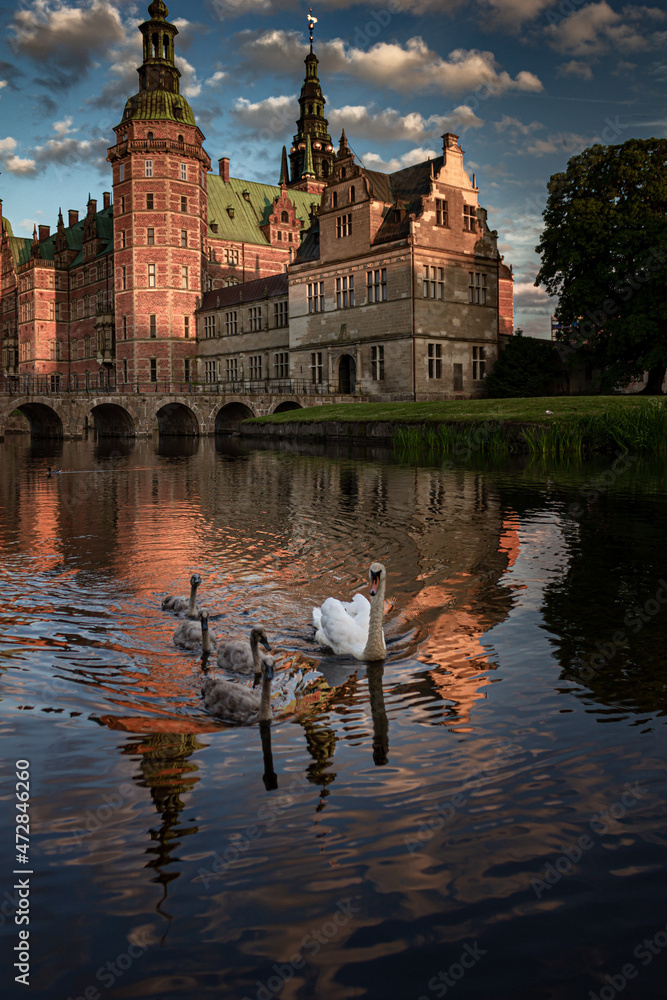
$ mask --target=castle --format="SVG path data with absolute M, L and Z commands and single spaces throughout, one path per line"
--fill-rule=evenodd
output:
M 278 185 L 231 178 L 229 157 L 221 157 L 215 174 L 192 110 L 181 94 L 174 49 L 177 32 L 164 2 L 153 0 L 142 25 L 143 63 L 139 70 L 139 92 L 128 100 L 107 157 L 112 170 L 112 192 L 104 192 L 102 206 L 89 197 L 84 218 L 71 209 L 66 224 L 60 211 L 55 233 L 41 224 L 30 239 L 15 237 L 1 207 L 1 363 L 3 376 L 40 376 L 50 388 L 131 387 L 204 381 L 238 389 L 307 383 L 312 391 L 355 393 L 386 399 L 428 399 L 478 395 L 504 335 L 513 331 L 512 274 L 497 252 L 497 233 L 489 230 L 475 182 L 465 171 L 457 135 L 444 134 L 442 156 L 390 174 L 367 170 L 354 159 L 344 132 L 336 151 L 329 135 L 311 30 L 296 133 L 289 152 L 283 146 Z

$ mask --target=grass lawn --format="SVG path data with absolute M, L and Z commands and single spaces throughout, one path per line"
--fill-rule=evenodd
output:
M 607 413 L 631 412 L 646 408 L 665 407 L 667 397 L 649 397 L 633 395 L 610 396 L 570 396 L 497 399 L 456 400 L 433 402 L 379 402 L 317 405 L 244 421 L 246 424 L 339 421 L 387 421 L 401 423 L 426 423 L 447 422 L 482 423 L 488 421 L 512 424 L 549 424 L 554 422 L 575 424 L 593 417 L 604 417 Z

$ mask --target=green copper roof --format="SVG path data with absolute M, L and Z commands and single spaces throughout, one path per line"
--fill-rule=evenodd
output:
M 209 174 L 207 178 L 209 238 L 267 245 L 269 241 L 259 227 L 267 223 L 275 201 L 282 191 L 279 186 L 231 178 L 226 183 L 219 175 Z M 320 195 L 292 190 L 288 190 L 288 196 L 295 207 L 297 216 L 303 223 L 302 233 L 310 227 L 310 211 L 313 204 L 319 207 Z M 217 233 L 210 228 L 212 222 L 218 225 Z M 233 210 L 233 218 L 228 210 Z
M 15 267 L 17 267 L 30 259 L 31 253 L 32 239 L 28 238 L 9 236 L 9 244 Z
M 170 120 L 196 126 L 195 116 L 190 106 L 180 93 L 163 90 L 146 90 L 138 93 L 127 101 L 123 117 L 123 122 L 130 119 L 139 120 Z
M 10 237 L 13 236 L 13 232 L 11 224 L 9 220 L 3 216 L 2 219 L 2 230 L 6 232 Z

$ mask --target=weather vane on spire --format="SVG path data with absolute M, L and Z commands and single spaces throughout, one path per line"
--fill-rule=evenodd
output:
M 308 24 L 310 35 L 310 50 L 312 54 L 313 48 L 313 32 L 314 26 L 317 22 L 318 19 L 314 17 L 312 11 L 312 7 L 311 7 L 307 16 Z

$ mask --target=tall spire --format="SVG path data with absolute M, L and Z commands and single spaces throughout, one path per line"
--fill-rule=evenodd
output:
M 311 142 L 309 134 L 306 134 L 306 148 L 302 176 L 303 178 L 310 177 L 315 177 L 315 172 L 313 163 L 312 148 Z
M 286 148 L 284 145 L 282 149 L 281 169 L 279 183 L 280 186 L 287 186 L 289 182 L 289 169 L 288 165 Z
M 310 179 L 309 184 L 315 186 L 313 190 L 322 190 L 326 185 L 334 159 L 334 151 L 328 131 L 328 122 L 324 115 L 325 101 L 318 76 L 318 60 L 313 49 L 313 32 L 317 19 L 313 16 L 311 7 L 307 20 L 310 40 L 310 49 L 305 60 L 306 74 L 299 100 L 301 114 L 297 122 L 297 133 L 294 137 L 289 156 L 291 164 L 291 187 L 302 187 L 301 180 L 307 172 Z M 310 163 L 306 167 L 306 158 L 310 150 Z

